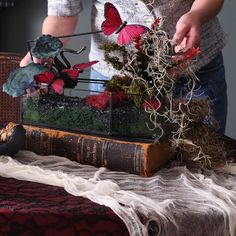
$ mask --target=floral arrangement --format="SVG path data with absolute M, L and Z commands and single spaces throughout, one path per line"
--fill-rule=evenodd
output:
M 105 91 L 95 95 L 90 95 L 86 97 L 86 105 L 103 110 L 109 106 L 111 99 L 113 104 L 119 104 L 123 101 L 132 100 L 137 107 L 142 107 L 149 114 L 150 120 L 146 125 L 150 130 L 161 129 L 160 133 L 164 134 L 164 131 L 157 117 L 163 117 L 166 121 L 178 124 L 179 128 L 177 132 L 180 136 L 184 126 L 188 126 L 186 117 L 180 110 L 174 111 L 172 104 L 173 98 L 171 94 L 175 85 L 177 75 L 182 72 L 184 68 L 188 68 L 188 64 L 199 52 L 198 48 L 176 54 L 173 50 L 170 40 L 166 32 L 161 29 L 159 25 L 161 19 L 157 19 L 150 28 L 139 26 L 140 30 L 127 40 L 123 40 L 129 45 L 120 45 L 122 41 L 118 44 L 114 43 L 104 43 L 101 47 L 104 51 L 105 61 L 121 72 L 122 76 L 114 75 L 110 81 L 105 83 Z M 75 88 L 78 82 L 79 75 L 86 69 L 99 61 L 94 61 L 77 64 L 72 66 L 65 56 L 65 53 L 80 54 L 85 48 L 78 51 L 63 48 L 62 43 L 58 37 L 54 37 L 50 35 L 43 35 L 31 41 L 30 50 L 32 61 L 29 65 L 12 71 L 7 81 L 3 86 L 3 91 L 14 97 L 21 96 L 25 94 L 29 96 L 36 96 L 40 94 L 56 93 L 62 95 L 65 88 Z M 192 80 L 188 80 L 189 93 L 187 93 L 188 101 L 181 105 L 187 105 L 193 91 L 196 78 L 191 71 L 190 73 Z M 110 24 L 108 17 L 102 26 L 104 33 L 106 33 L 105 27 Z M 117 13 L 112 4 L 109 4 L 104 7 L 110 7 Z M 35 63 L 33 58 L 37 58 L 40 63 Z M 154 139 L 159 140 L 163 135 L 159 135 Z
M 113 33 L 117 33 L 118 37 L 117 43 L 108 43 L 104 42 L 100 47 L 104 52 L 105 61 L 119 71 L 119 75 L 114 75 L 110 80 L 105 83 L 105 91 L 98 94 L 91 94 L 86 97 L 86 105 L 93 108 L 103 111 L 112 104 L 121 104 L 125 101 L 131 101 L 135 104 L 137 108 L 141 108 L 145 111 L 149 118 L 146 122 L 147 130 L 156 131 L 152 138 L 157 142 L 165 135 L 165 130 L 169 125 L 171 132 L 171 136 L 167 136 L 172 140 L 174 149 L 180 148 L 187 152 L 188 158 L 192 161 L 197 160 L 201 167 L 209 167 L 220 162 L 216 152 L 214 160 L 208 153 L 212 151 L 210 138 L 205 140 L 205 146 L 201 147 L 199 140 L 197 138 L 202 130 L 203 125 L 207 117 L 209 125 L 215 122 L 211 119 L 209 102 L 205 101 L 193 101 L 192 99 L 198 79 L 189 66 L 194 59 L 200 52 L 199 48 L 193 48 L 187 51 L 182 50 L 175 52 L 168 34 L 161 27 L 159 18 L 154 21 L 150 28 L 138 25 L 127 25 L 127 22 L 122 22 L 118 12 L 112 3 L 105 3 L 105 19 L 102 25 L 102 32 L 108 36 Z M 73 88 L 77 85 L 79 76 L 85 68 L 92 66 L 99 61 L 94 61 L 77 64 L 72 66 L 65 56 L 64 53 L 73 53 L 78 54 L 82 52 L 85 48 L 78 51 L 63 48 L 61 42 L 58 37 L 54 37 L 50 35 L 43 35 L 32 41 L 33 44 L 31 50 L 32 59 L 35 57 L 42 61 L 40 64 L 32 62 L 28 66 L 14 70 L 10 75 L 7 82 L 3 86 L 3 91 L 14 97 L 23 95 L 34 96 L 40 94 L 48 94 L 54 93 L 63 95 L 63 88 Z M 175 97 L 173 93 L 176 84 L 183 74 L 187 77 L 185 84 L 185 92 L 182 97 Z M 215 136 L 211 136 L 211 127 L 207 135 L 216 143 L 220 140 Z M 126 34 L 128 30 L 131 34 Z M 113 19 L 118 21 L 114 23 Z
M 156 133 L 162 134 L 154 137 L 157 142 L 164 133 L 163 125 L 160 121 L 173 124 L 172 131 L 176 139 L 181 138 L 191 120 L 182 107 L 188 107 L 194 91 L 197 78 L 191 70 L 189 66 L 191 62 L 200 52 L 199 48 L 193 48 L 187 51 L 183 51 L 175 52 L 167 33 L 160 28 L 160 19 L 156 19 L 148 30 L 141 34 L 135 36 L 128 45 L 119 45 L 115 43 L 104 43 L 101 47 L 104 51 L 104 55 L 105 61 L 116 69 L 120 71 L 120 75 L 113 76 L 111 80 L 106 83 L 106 90 L 112 92 L 123 92 L 128 98 L 133 100 L 137 107 L 143 107 L 149 116 L 150 120 L 146 122 L 149 130 L 160 130 Z M 173 106 L 173 102 L 177 100 L 173 95 L 174 88 L 177 81 L 182 74 L 189 78 L 186 83 L 186 93 L 184 99 L 178 100 L 179 104 L 177 108 Z M 164 119 L 157 119 L 161 117 Z
M 197 86 L 198 79 L 190 67 L 191 62 L 200 52 L 200 48 L 193 48 L 187 51 L 181 50 L 176 52 L 167 34 L 160 26 L 161 19 L 156 19 L 149 29 L 141 25 L 128 25 L 126 21 L 122 22 L 118 11 L 112 3 L 105 3 L 105 19 L 101 26 L 105 36 L 114 33 L 118 34 L 117 44 L 111 43 L 104 43 L 101 47 L 104 51 L 104 56 L 107 63 L 112 65 L 115 69 L 119 70 L 121 75 L 114 76 L 106 85 L 108 91 L 123 91 L 129 98 L 130 94 L 137 107 L 143 104 L 144 109 L 149 116 L 149 121 L 146 122 L 148 129 L 156 131 L 157 135 L 153 135 L 154 141 L 159 141 L 165 134 L 164 132 L 170 125 L 171 135 L 167 137 L 172 141 L 172 146 L 174 150 L 179 152 L 179 157 L 188 164 L 202 168 L 216 168 L 223 165 L 227 162 L 227 151 L 217 132 L 217 123 L 214 119 L 211 114 L 210 102 L 206 99 L 200 99 L 196 100 L 192 99 Z M 174 92 L 176 83 L 184 77 L 180 75 L 184 75 L 185 80 L 180 82 L 185 83 L 182 95 L 175 97 Z M 222 150 L 215 152 L 216 146 Z M 164 121 L 164 128 L 162 125 Z

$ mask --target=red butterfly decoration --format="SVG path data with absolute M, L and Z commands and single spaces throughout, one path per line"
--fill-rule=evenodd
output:
M 82 70 L 87 68 L 99 62 L 96 60 L 92 61 L 86 62 L 85 63 L 75 64 L 73 67 L 73 69 Z
M 148 28 L 142 25 L 135 24 L 127 25 L 127 21 L 122 22 L 122 20 L 118 11 L 114 5 L 108 2 L 107 1 L 104 5 L 105 9 L 104 13 L 105 19 L 103 22 L 101 27 L 104 34 L 108 36 L 114 33 L 118 34 L 118 38 L 117 41 L 118 45 L 126 45 L 132 42 L 135 38 L 148 31 Z
M 65 84 L 65 82 L 61 79 L 56 79 L 51 85 L 52 89 L 53 88 L 55 92 L 59 94 L 63 94 L 63 88 Z

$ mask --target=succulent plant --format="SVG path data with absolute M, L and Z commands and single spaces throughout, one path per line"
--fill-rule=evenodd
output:
M 5 92 L 9 95 L 13 97 L 17 97 L 23 95 L 28 87 L 30 87 L 31 84 L 34 80 L 34 76 L 49 70 L 48 68 L 43 65 L 39 64 L 31 63 L 27 65 L 28 66 L 18 68 L 12 71 L 9 76 L 7 82 L 3 84 L 3 92 Z
M 57 56 L 60 52 L 63 45 L 61 41 L 56 37 L 54 37 L 50 35 L 42 35 L 38 37 L 37 37 L 32 46 L 31 52 L 33 57 L 40 58 L 48 58 Z

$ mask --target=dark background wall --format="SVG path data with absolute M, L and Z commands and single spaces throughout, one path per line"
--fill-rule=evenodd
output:
M 41 26 L 44 17 L 47 13 L 46 8 L 47 10 L 47 1 L 43 0 L 19 0 L 14 7 L 10 8 L 2 8 L 0 12 L 0 44 L 1 50 L 23 53 L 26 52 L 26 40 L 31 39 L 39 35 L 41 30 Z
M 41 34 L 41 25 L 47 12 L 47 0 L 18 0 L 16 6 L 12 8 L 0 9 L 0 51 L 7 51 L 25 53 L 27 49 L 25 43 L 27 39 L 32 39 Z M 226 74 L 228 86 L 229 108 L 227 126 L 226 134 L 232 137 L 236 138 L 236 83 L 236 65 L 235 61 L 236 49 L 236 29 L 234 25 L 236 21 L 235 11 L 236 7 L 236 2 L 232 0 L 226 1 L 224 7 L 219 16 L 221 22 L 228 36 L 228 43 L 223 52 L 225 60 Z M 89 37 L 73 38 L 68 46 L 74 49 L 78 49 L 82 46 L 87 46 L 88 48 L 85 53 L 79 56 L 71 56 L 72 62 L 76 63 L 79 61 L 86 61 L 88 56 L 90 39 Z M 90 14 L 92 1 L 84 0 L 84 10 L 80 15 L 80 20 L 76 32 L 87 32 L 90 28 Z M 83 76 L 89 76 L 89 70 Z
M 24 55 L 27 50 L 26 40 L 33 39 L 41 35 L 41 28 L 43 21 L 47 14 L 47 0 L 18 0 L 14 7 L 10 8 L 3 8 L 0 12 L 0 51 L 16 52 Z M 82 46 L 86 46 L 88 48 L 82 54 L 78 55 L 67 54 L 66 56 L 68 57 L 72 64 L 83 62 L 86 62 L 88 59 L 88 55 L 90 48 L 90 36 L 83 36 L 79 37 L 71 38 L 70 43 L 66 46 L 75 50 L 79 50 Z M 92 1 L 88 1 L 84 0 L 84 10 L 80 14 L 80 19 L 77 28 L 76 33 L 82 32 L 86 32 L 90 31 L 90 16 Z M 65 89 L 65 94 L 67 95 L 76 96 L 77 91 L 69 89 Z M 89 68 L 83 72 L 83 78 L 89 78 L 90 72 Z M 87 88 L 88 84 L 79 84 L 81 89 Z

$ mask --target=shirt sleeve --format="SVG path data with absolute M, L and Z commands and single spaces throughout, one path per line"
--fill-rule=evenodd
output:
M 57 16 L 71 16 L 76 15 L 83 9 L 82 2 L 81 0 L 48 0 L 48 15 Z

